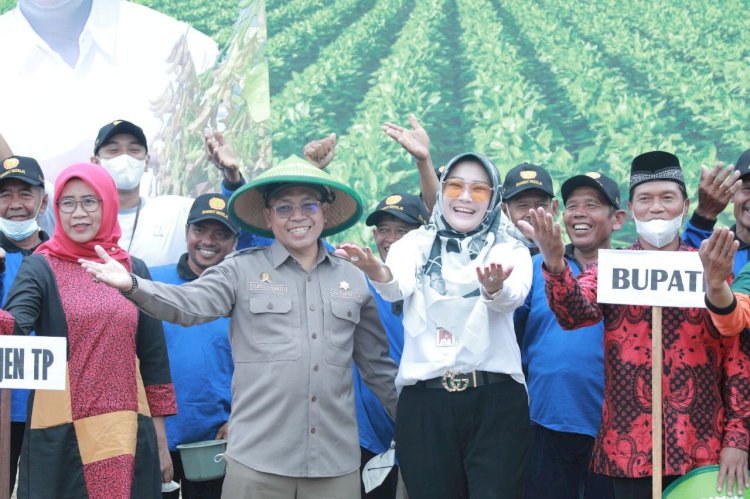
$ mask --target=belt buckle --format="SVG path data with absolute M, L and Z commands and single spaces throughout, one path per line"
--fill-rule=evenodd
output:
M 463 372 L 455 370 L 449 370 L 444 373 L 441 379 L 441 383 L 444 389 L 449 392 L 461 392 L 466 390 L 469 385 L 469 380 Z

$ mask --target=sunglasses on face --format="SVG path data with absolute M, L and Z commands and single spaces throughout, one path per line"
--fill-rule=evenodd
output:
M 493 189 L 486 182 L 478 181 L 473 181 L 469 182 L 460 178 L 455 177 L 444 180 L 443 185 L 443 195 L 450 198 L 459 198 L 465 191 L 468 186 L 471 199 L 473 202 L 478 203 L 486 202 L 490 199 Z
M 303 216 L 311 216 L 315 215 L 319 212 L 321 204 L 318 200 L 314 202 L 307 202 L 297 206 L 289 204 L 282 204 L 271 207 L 280 219 L 287 219 L 291 218 L 296 210 L 299 210 Z

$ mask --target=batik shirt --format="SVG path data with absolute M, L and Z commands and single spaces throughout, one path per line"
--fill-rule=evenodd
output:
M 732 338 L 721 337 L 714 326 L 706 309 L 664 307 L 662 323 L 663 459 L 663 475 L 682 475 L 696 467 L 718 463 L 722 447 L 748 448 L 748 430 L 742 418 L 748 416 L 749 343 L 743 336 Z M 598 265 L 592 264 L 575 279 L 569 267 L 557 275 L 544 271 L 548 301 L 563 329 L 574 329 L 604 320 L 604 350 L 605 388 L 601 423 L 594 446 L 591 467 L 594 472 L 617 477 L 644 477 L 652 475 L 651 331 L 652 307 L 596 303 Z M 683 244 L 679 251 L 694 250 Z M 637 242 L 630 250 L 642 250 Z M 586 369 L 585 359 L 581 359 L 581 368 Z

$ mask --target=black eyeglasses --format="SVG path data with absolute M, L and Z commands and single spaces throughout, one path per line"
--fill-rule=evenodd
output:
M 280 219 L 287 219 L 291 218 L 296 210 L 298 209 L 303 216 L 313 216 L 319 212 L 321 203 L 318 201 L 313 202 L 307 202 L 297 206 L 289 204 L 282 204 L 271 207 Z
M 87 197 L 77 201 L 72 198 L 66 198 L 58 201 L 58 207 L 61 213 L 73 213 L 76 209 L 77 205 L 80 204 L 83 210 L 89 213 L 97 211 L 100 205 L 101 200 L 94 197 Z

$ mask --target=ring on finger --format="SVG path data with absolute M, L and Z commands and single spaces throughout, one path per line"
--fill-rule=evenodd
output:
M 355 262 L 359 261 L 360 258 L 357 256 L 353 256 L 349 259 L 353 262 Z

